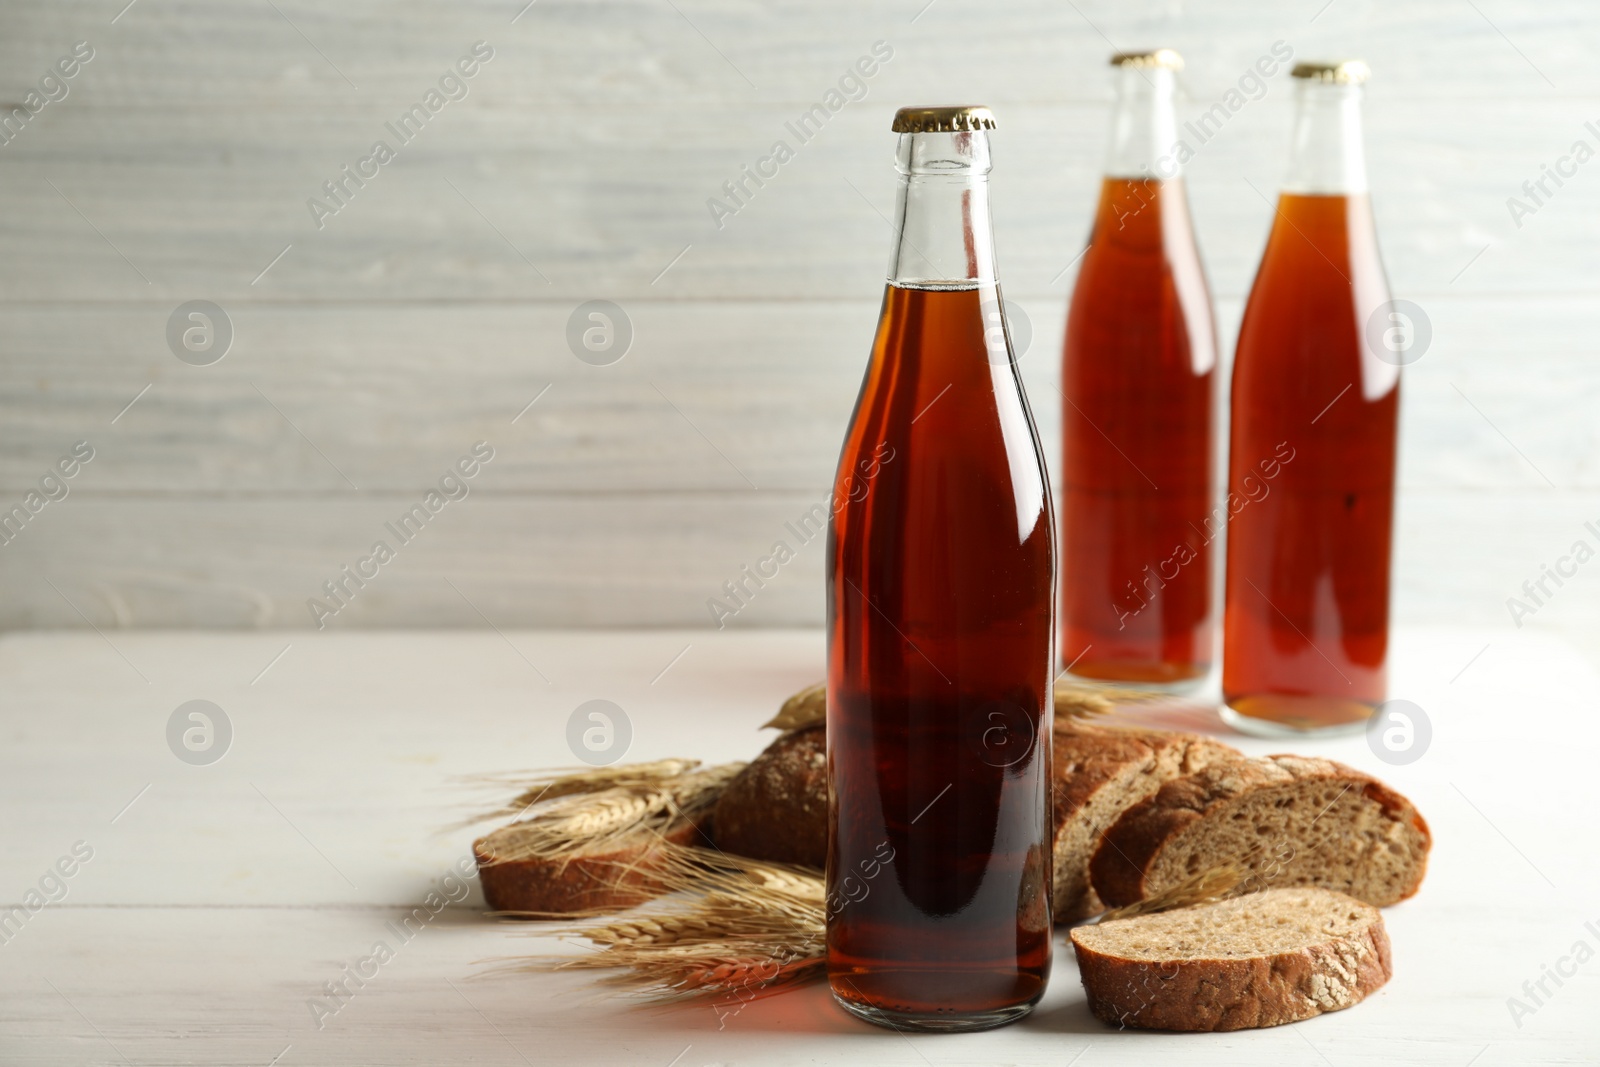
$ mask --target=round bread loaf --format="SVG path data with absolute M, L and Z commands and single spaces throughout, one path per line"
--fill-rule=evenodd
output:
M 713 831 L 718 848 L 752 858 L 822 868 L 826 863 L 827 827 L 826 741 L 822 725 L 792 731 L 781 736 L 729 783 L 722 793 L 713 812 Z

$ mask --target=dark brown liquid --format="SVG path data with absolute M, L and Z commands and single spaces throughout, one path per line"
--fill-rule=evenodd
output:
M 1192 232 L 1182 182 L 1107 178 L 1070 306 L 1063 356 L 1063 449 L 1061 662 L 1079 676 L 1112 681 L 1169 683 L 1205 676 L 1212 662 L 1214 639 L 1210 547 L 1224 522 L 1211 513 L 1214 481 L 1215 333 L 1208 293 Z
M 1225 616 L 1224 695 L 1229 707 L 1244 715 L 1305 729 L 1362 721 L 1385 699 L 1399 369 L 1364 352 L 1363 332 L 1372 313 L 1389 298 L 1367 196 L 1284 195 L 1242 321 L 1233 378 L 1229 505 L 1239 507 L 1229 525 Z
M 981 309 L 999 300 L 995 288 L 934 291 L 889 286 L 867 375 L 840 460 L 828 554 L 829 681 L 827 725 L 830 791 L 828 967 L 834 993 L 850 1003 L 901 1015 L 958 1018 L 1030 1005 L 1042 993 L 1050 963 L 1051 822 L 1047 818 L 1051 716 L 1052 545 L 1049 496 L 1033 424 L 1014 366 L 1003 349 L 990 358 Z

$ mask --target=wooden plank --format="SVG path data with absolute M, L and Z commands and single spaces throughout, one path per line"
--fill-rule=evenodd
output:
M 13 541 L 0 547 L 0 625 L 7 628 L 207 626 L 312 630 L 320 617 L 307 603 L 324 589 L 383 539 L 397 555 L 326 624 L 327 630 L 367 626 L 606 626 L 629 625 L 715 627 L 711 597 L 735 608 L 724 587 L 785 541 L 797 555 L 758 590 L 753 584 L 729 627 L 817 625 L 823 620 L 821 538 L 802 542 L 790 528 L 826 499 L 824 494 L 745 492 L 494 497 L 476 494 L 445 506 L 418 538 L 404 545 L 386 528 L 420 500 L 420 495 L 229 500 L 70 498 L 47 506 Z M 1400 499 L 1393 608 L 1398 619 L 1513 626 L 1505 601 L 1584 536 L 1585 521 L 1600 521 L 1600 495 L 1531 490 L 1519 493 L 1409 493 Z M 1600 601 L 1582 591 L 1590 578 L 1583 573 L 1528 624 L 1600 627 Z
M 234 349 L 213 367 L 188 367 L 166 349 L 167 306 L 0 308 L 0 489 L 16 499 L 77 439 L 93 441 L 97 456 L 72 489 L 86 496 L 321 496 L 422 491 L 476 440 L 489 440 L 498 451 L 475 490 L 484 494 L 744 491 L 825 492 L 860 381 L 878 309 L 875 301 L 682 304 L 627 301 L 635 341 L 614 366 L 589 366 L 569 350 L 564 331 L 577 304 L 372 306 L 233 306 Z M 1600 428 L 1559 414 L 1600 404 L 1600 374 L 1583 339 L 1599 307 L 1591 296 L 1494 300 L 1454 296 L 1423 299 L 1433 339 L 1427 354 L 1404 373 L 1402 484 L 1406 490 L 1520 491 L 1548 486 L 1583 492 L 1600 486 Z M 1059 437 L 1058 349 L 1066 303 L 1063 295 L 1015 300 L 1033 338 L 1022 365 L 1053 467 Z M 1219 303 L 1224 353 L 1231 350 L 1240 301 Z
M 547 106 L 585 100 L 626 107 L 655 94 L 712 104 L 736 98 L 810 100 L 875 39 L 889 39 L 918 69 L 905 86 L 906 99 L 977 92 L 991 101 L 1095 99 L 1104 94 L 1104 60 L 1113 47 L 1144 47 L 1156 42 L 1180 49 L 1189 58 L 1185 79 L 1195 90 L 1218 95 L 1276 38 L 1286 38 L 1307 55 L 1346 54 L 1357 44 L 1387 86 L 1411 96 L 1477 100 L 1594 91 L 1596 80 L 1576 34 L 1592 13 L 1580 0 L 1558 0 L 1529 15 L 1504 0 L 1482 4 L 1483 16 L 1444 0 L 1402 5 L 1334 5 L 1312 21 L 1300 10 L 1273 11 L 1244 0 L 1229 0 L 1182 13 L 1090 2 L 1067 8 L 1035 0 L 986 10 L 958 5 L 854 4 L 840 0 L 751 6 L 725 0 L 697 0 L 672 7 L 635 0 L 543 0 L 532 8 L 502 0 L 475 0 L 443 6 L 416 0 L 355 0 L 330 8 L 301 1 L 262 6 L 243 0 L 142 4 L 122 14 L 26 0 L 8 5 L 0 62 L 9 94 L 24 91 L 73 40 L 88 38 L 99 49 L 91 73 L 73 90 L 86 104 L 141 107 L 201 106 L 237 102 L 329 107 L 369 94 L 382 100 L 418 93 L 470 43 L 485 38 L 497 48 L 497 95 Z
M 1309 25 L 1237 0 L 1177 20 L 1141 10 L 1029 3 L 996 11 L 946 7 L 603 3 L 312 6 L 171 2 L 102 13 L 29 0 L 0 15 L 0 98 L 19 97 L 73 40 L 93 39 L 97 56 L 0 156 L 11 192 L 0 214 L 0 486 L 14 503 L 76 439 L 96 441 L 96 462 L 0 561 L 9 621 L 82 622 L 36 575 L 81 567 L 83 598 L 98 621 L 301 625 L 305 582 L 370 540 L 370 525 L 416 497 L 472 440 L 495 440 L 498 458 L 473 491 L 515 513 L 470 548 L 523 578 L 499 607 L 523 622 L 700 622 L 705 596 L 824 490 L 859 376 L 889 236 L 888 110 L 899 100 L 981 96 L 1002 110 L 995 206 L 1008 295 L 1035 320 L 1034 352 L 1024 364 L 1045 441 L 1056 438 L 1054 345 L 1095 185 L 1107 114 L 1106 43 L 1164 39 L 1187 51 L 1185 117 L 1206 110 L 1279 35 L 1303 57 L 1362 46 L 1374 66 L 1368 137 L 1381 235 L 1396 293 L 1420 301 L 1435 323 L 1435 349 L 1407 375 L 1399 611 L 1500 612 L 1503 586 L 1588 507 L 1596 479 L 1594 428 L 1562 415 L 1597 399 L 1586 337 L 1599 188 L 1581 172 L 1518 228 L 1505 201 L 1584 132 L 1597 79 L 1581 46 L 1588 10 L 1569 0 L 1528 15 L 1494 2 L 1473 11 L 1439 0 L 1392 9 L 1334 4 Z M 1189 179 L 1227 346 L 1257 259 L 1286 145 L 1288 88 L 1281 75 L 1198 152 Z M 480 35 L 499 50 L 470 89 L 319 232 L 304 203 Z M 896 57 L 719 232 L 704 204 L 876 39 L 892 40 Z M 240 326 L 235 351 L 213 368 L 184 367 L 167 353 L 162 327 L 174 305 L 199 296 L 222 301 Z M 636 350 L 615 367 L 585 367 L 565 351 L 564 322 L 577 302 L 601 296 L 623 302 L 640 327 Z M 471 623 L 444 599 L 398 581 L 347 620 Z M 793 597 L 779 585 L 738 621 L 813 621 L 815 580 Z M 509 417 L 550 386 L 514 427 Z
M 825 490 L 863 372 L 878 310 L 876 303 L 690 305 L 656 301 L 627 303 L 634 339 L 626 356 L 613 366 L 588 366 L 569 350 L 565 329 L 577 305 L 376 307 L 246 305 L 233 309 L 234 349 L 213 367 L 188 367 L 169 352 L 163 335 L 169 308 L 85 308 L 0 311 L 0 434 L 0 484 L 24 487 L 37 479 L 75 434 L 102 446 L 78 487 L 86 494 L 305 495 L 354 493 L 341 470 L 364 492 L 418 491 L 434 483 L 474 441 L 489 440 L 497 452 L 475 487 L 487 494 L 733 489 Z M 152 388 L 112 425 L 111 421 L 148 384 Z M 1039 329 L 1054 337 L 1060 330 L 1044 317 Z
M 306 204 L 347 165 L 355 165 L 385 133 L 390 106 L 316 113 L 250 108 L 174 112 L 69 106 L 5 150 L 10 193 L 0 212 L 4 300 L 293 300 L 764 299 L 860 299 L 881 284 L 894 194 L 888 93 L 841 112 L 806 145 L 786 133 L 794 109 L 741 102 L 715 113 L 659 101 L 630 108 L 501 108 L 473 98 L 446 112 L 351 195 L 337 216 L 314 219 Z M 1375 101 L 1370 110 L 1370 158 L 1382 245 L 1397 289 L 1415 294 L 1576 292 L 1582 289 L 1587 252 L 1600 238 L 1600 183 L 1572 180 L 1518 229 L 1505 202 L 1584 133 L 1585 104 L 1558 100 L 1536 110 L 1519 101 L 1483 101 L 1467 111 L 1431 101 Z M 995 214 L 1003 274 L 1016 298 L 1058 292 L 1084 239 L 1097 185 L 1106 120 L 1105 105 L 1015 103 L 996 139 Z M 1287 154 L 1289 93 L 1281 86 L 1246 107 L 1199 151 L 1189 170 L 1200 240 L 1219 296 L 1243 296 L 1254 273 Z M 731 218 L 715 219 L 706 204 L 783 139 L 797 154 Z
M 770 625 L 820 620 L 822 540 L 814 536 L 805 545 L 788 530 L 826 496 L 746 491 L 742 494 L 495 497 L 471 496 L 446 506 L 408 543 L 388 528 L 422 500 L 421 495 L 219 501 L 69 499 L 49 506 L 0 552 L 0 586 L 7 589 L 0 625 L 36 628 L 58 626 L 205 626 L 315 628 L 312 597 L 334 606 L 322 588 L 384 541 L 397 555 L 330 620 L 327 629 L 381 625 L 462 627 L 543 625 L 713 625 L 708 598 L 726 596 L 723 587 L 785 539 L 797 556 L 760 590 L 750 585 L 750 603 L 733 621 Z

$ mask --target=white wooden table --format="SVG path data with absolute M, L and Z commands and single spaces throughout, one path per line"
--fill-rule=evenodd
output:
M 615 700 L 632 720 L 631 760 L 688 754 L 715 761 L 753 756 L 766 737 L 756 729 L 782 697 L 820 675 L 820 632 L 358 633 L 230 635 L 128 632 L 10 635 L 0 647 L 0 900 L 23 905 L 38 887 L 65 897 L 6 927 L 0 950 L 0 1064 L 678 1064 L 1242 1064 L 1433 1064 L 1461 1067 L 1600 1061 L 1600 958 L 1562 961 L 1580 940 L 1600 951 L 1600 863 L 1594 852 L 1600 679 L 1574 652 L 1552 639 L 1462 630 L 1400 633 L 1393 691 L 1425 708 L 1435 728 L 1430 750 L 1411 766 L 1386 767 L 1359 738 L 1299 746 L 1379 773 L 1419 804 L 1437 835 L 1431 874 L 1418 897 L 1387 912 L 1397 974 L 1381 994 L 1352 1010 L 1273 1030 L 1196 1037 L 1111 1031 L 1091 1018 L 1062 938 L 1048 995 L 1032 1017 L 1003 1031 L 961 1036 L 900 1036 L 848 1020 L 819 985 L 756 1003 L 723 1023 L 704 1005 L 650 1011 L 595 997 L 581 976 L 492 973 L 482 960 L 562 948 L 533 927 L 488 922 L 477 887 L 402 945 L 387 924 L 420 904 L 467 852 L 469 832 L 438 832 L 461 813 L 453 775 L 573 763 L 564 735 L 569 713 L 588 698 Z M 216 702 L 234 727 L 230 751 L 211 766 L 181 763 L 165 740 L 172 711 L 193 698 Z M 319 1029 L 311 1004 L 383 939 L 396 951 Z M 1573 973 L 1517 1025 L 1506 1002 L 1558 964 Z M 1199 712 L 1173 717 L 1188 725 L 1222 729 Z M 1252 753 L 1283 746 L 1230 737 Z M 59 859 L 71 877 L 49 877 Z

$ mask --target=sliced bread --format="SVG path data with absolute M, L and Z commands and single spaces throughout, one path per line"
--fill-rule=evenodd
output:
M 1071 936 L 1090 1009 L 1102 1022 L 1121 1027 L 1184 1031 L 1225 1031 L 1280 1025 L 1353 1006 L 1386 983 L 1392 973 L 1390 944 L 1378 909 L 1337 892 L 1310 887 L 1273 889 L 1208 904 L 1074 928 Z
M 1126 809 L 1155 793 L 1164 782 L 1196 771 L 1216 761 L 1243 757 L 1235 748 L 1198 735 L 1057 718 L 1054 733 L 1054 817 L 1055 825 L 1053 910 L 1056 923 L 1069 923 L 1096 915 L 1105 909 L 1090 883 L 1090 861 L 1102 834 Z
M 563 918 L 624 910 L 653 899 L 666 890 L 656 876 L 662 841 L 683 845 L 701 843 L 697 826 L 681 822 L 659 832 L 640 830 L 619 836 L 602 848 L 587 848 L 559 858 L 528 857 L 497 861 L 496 850 L 514 836 L 515 827 L 506 827 L 474 842 L 473 848 L 486 901 L 490 910 L 529 917 Z
M 541 806 L 531 816 L 501 828 L 472 843 L 480 880 L 489 909 L 530 917 L 572 917 L 627 909 L 659 896 L 667 889 L 659 878 L 665 843 L 677 845 L 709 845 L 712 814 L 718 794 L 745 765 L 736 763 L 688 773 L 654 783 L 565 796 Z
M 778 738 L 727 785 L 717 801 L 713 818 L 716 847 L 745 857 L 817 868 L 825 866 L 827 839 L 827 777 L 825 727 L 818 725 L 790 731 Z
M 1061 710 L 1059 693 L 1054 733 L 1054 922 L 1072 922 L 1098 914 L 1103 908 L 1090 885 L 1089 862 L 1102 833 L 1127 808 L 1154 793 L 1162 783 L 1219 760 L 1243 757 L 1235 748 L 1198 735 L 1083 720 Z M 752 858 L 817 867 L 825 864 L 827 824 L 826 738 L 821 722 L 784 733 L 728 785 L 717 802 L 714 820 L 717 847 Z M 791 716 L 784 721 L 813 721 Z
M 1415 894 L 1424 876 L 1431 838 L 1426 822 L 1407 799 L 1366 774 L 1330 760 L 1279 755 L 1260 759 L 1238 758 L 1213 762 L 1188 775 L 1166 782 L 1150 797 L 1126 810 L 1102 837 L 1090 863 L 1091 886 L 1108 908 L 1120 906 L 1153 896 L 1202 871 L 1230 864 L 1246 874 L 1235 894 L 1277 887 L 1312 885 L 1341 891 L 1369 904 L 1385 906 Z

